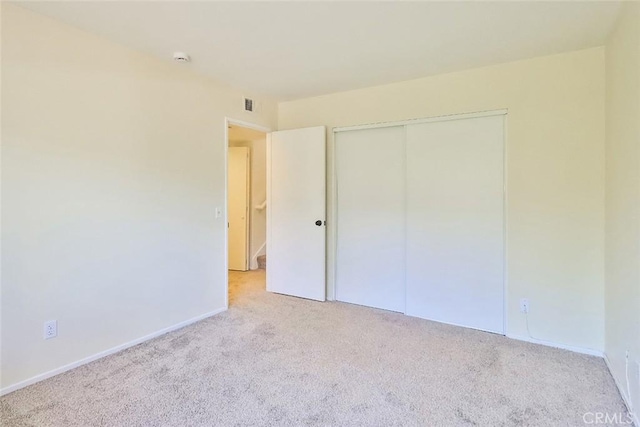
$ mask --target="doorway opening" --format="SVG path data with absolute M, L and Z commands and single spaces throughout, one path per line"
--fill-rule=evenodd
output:
M 232 306 L 240 299 L 248 294 L 265 290 L 266 256 L 266 218 L 267 210 L 266 199 L 267 183 L 266 160 L 266 146 L 267 130 L 250 124 L 227 120 L 227 216 L 228 298 L 228 305 Z

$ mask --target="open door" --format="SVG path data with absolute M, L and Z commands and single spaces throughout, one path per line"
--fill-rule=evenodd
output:
M 325 128 L 322 126 L 300 129 L 274 132 L 269 135 L 267 146 L 267 249 L 268 265 L 266 278 L 268 291 L 321 301 L 326 299 L 325 278 L 325 216 L 326 212 L 325 163 Z
M 228 154 L 228 243 L 229 269 L 232 270 L 244 271 L 248 270 L 248 253 L 249 231 L 248 213 L 249 201 L 249 148 L 245 147 L 229 147 Z

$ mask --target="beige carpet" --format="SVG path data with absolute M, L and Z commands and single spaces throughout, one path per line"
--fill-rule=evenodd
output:
M 199 323 L 2 397 L 2 426 L 301 426 L 305 425 L 348 426 L 582 426 L 584 412 L 624 412 L 624 406 L 602 359 L 511 340 L 500 336 L 408 317 L 403 315 L 341 303 L 319 303 L 264 292 L 264 271 L 232 274 L 230 310 Z

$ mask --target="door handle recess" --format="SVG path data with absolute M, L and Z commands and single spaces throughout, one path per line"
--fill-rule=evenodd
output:
M 322 225 L 322 221 L 321 220 L 317 220 L 315 223 L 316 226 L 320 226 Z

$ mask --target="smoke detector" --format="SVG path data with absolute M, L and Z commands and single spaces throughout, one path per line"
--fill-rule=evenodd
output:
M 190 62 L 190 58 L 189 55 L 183 52 L 174 52 L 173 57 L 174 60 L 178 62 Z

